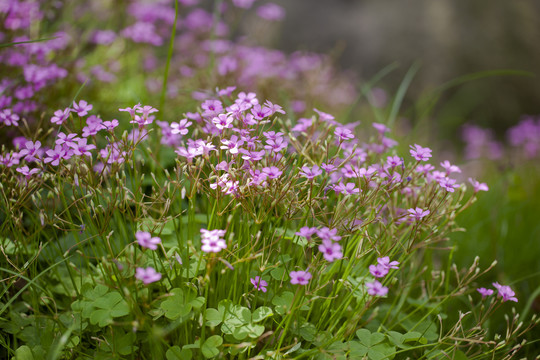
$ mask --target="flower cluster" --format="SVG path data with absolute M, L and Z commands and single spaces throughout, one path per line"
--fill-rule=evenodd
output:
M 202 245 L 201 250 L 204 252 L 212 252 L 216 253 L 226 248 L 227 246 L 226 242 L 222 237 L 226 234 L 225 230 L 211 230 L 201 229 L 201 241 Z
M 371 274 L 376 278 L 384 278 L 388 273 L 392 269 L 398 269 L 399 262 L 395 261 L 390 261 L 390 257 L 387 256 L 377 259 L 377 264 L 369 266 L 369 270 Z M 374 282 L 368 282 L 364 285 L 366 285 L 368 294 L 372 296 L 386 296 L 388 292 L 388 288 L 382 285 L 382 283 L 377 280 L 372 281 Z
M 503 302 L 509 301 L 518 302 L 518 300 L 516 296 L 515 297 L 515 292 L 512 290 L 510 286 L 504 285 L 500 285 L 499 283 L 495 282 L 491 285 L 496 289 L 498 293 L 497 297 L 501 297 Z M 476 290 L 482 295 L 482 299 L 486 298 L 486 297 L 491 295 L 495 292 L 494 291 L 493 289 L 479 288 Z

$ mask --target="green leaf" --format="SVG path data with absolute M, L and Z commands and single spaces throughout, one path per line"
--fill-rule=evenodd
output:
M 259 322 L 273 315 L 271 308 L 263 306 L 258 308 L 253 312 L 252 317 L 252 321 L 255 322 Z
M 191 312 L 193 306 L 189 300 L 186 297 L 183 290 L 179 288 L 175 288 L 171 290 L 172 296 L 168 297 L 166 300 L 161 303 L 160 308 L 165 311 L 165 316 L 169 319 L 174 320 L 187 315 Z M 189 294 L 189 290 L 186 292 Z
M 34 360 L 34 357 L 32 351 L 29 346 L 23 345 L 18 348 L 15 352 L 15 360 Z
M 317 329 L 316 328 L 313 324 L 309 323 L 304 323 L 302 325 L 298 331 L 299 335 L 304 339 L 309 342 L 311 342 L 314 340 L 317 333 Z
M 192 352 L 191 350 L 186 348 L 182 349 L 178 346 L 173 346 L 167 350 L 166 355 L 167 360 L 190 360 L 192 357 Z
M 248 336 L 251 338 L 255 339 L 262 335 L 265 329 L 266 328 L 262 325 L 256 324 L 248 324 L 246 326 L 248 330 Z
M 205 315 L 206 321 L 206 326 L 209 326 L 214 327 L 220 324 L 224 318 L 224 314 L 216 309 L 212 308 L 208 308 L 207 310 L 206 308 L 206 317 Z
M 220 351 L 219 351 L 218 347 L 222 345 L 223 341 L 222 337 L 218 335 L 214 335 L 205 340 L 201 348 L 201 350 L 203 354 L 206 358 L 212 358 L 218 355 Z
M 369 359 L 373 360 L 392 359 L 395 355 L 395 347 L 385 342 L 387 338 L 384 334 L 376 332 L 372 333 L 366 329 L 359 329 L 356 334 L 360 341 L 359 342 L 353 341 L 349 342 L 351 353 L 351 355 L 358 356 L 363 356 L 368 355 Z
M 232 334 L 236 340 L 244 340 L 248 335 L 250 331 L 246 325 L 238 327 L 237 327 L 233 330 Z
M 183 277 L 192 278 L 198 275 L 198 273 L 203 271 L 206 267 L 206 261 L 203 259 L 200 260 L 200 263 L 198 258 L 193 258 L 189 260 L 189 263 L 184 265 L 184 270 L 182 271 L 182 275 Z
M 272 300 L 272 304 L 276 306 L 274 309 L 279 315 L 283 315 L 290 311 L 293 303 L 294 298 L 294 294 L 289 291 L 285 291 L 281 295 L 275 296 Z M 298 310 L 309 310 L 309 307 L 304 303 Z
M 280 266 L 281 267 L 277 267 L 271 270 L 270 275 L 276 280 L 281 281 L 283 278 L 285 274 L 285 270 L 284 268 Z

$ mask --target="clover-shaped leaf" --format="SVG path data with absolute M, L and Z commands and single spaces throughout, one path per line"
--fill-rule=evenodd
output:
M 256 323 L 261 321 L 273 315 L 271 308 L 264 306 L 258 308 L 253 312 L 252 317 L 252 321 Z
M 356 334 L 360 341 L 349 341 L 350 355 L 361 357 L 367 355 L 370 360 L 392 359 L 395 355 L 395 347 L 386 342 L 386 335 L 379 333 L 372 333 L 366 329 L 361 329 L 356 332 Z
M 201 350 L 203 354 L 206 358 L 212 358 L 218 355 L 220 351 L 219 351 L 218 347 L 223 343 L 223 340 L 221 336 L 217 335 L 214 335 L 210 337 L 202 344 Z
M 192 351 L 189 349 L 185 348 L 183 349 L 178 346 L 173 346 L 167 350 L 166 355 L 167 360 L 190 360 L 192 357 Z
M 171 290 L 172 296 L 168 297 L 166 300 L 161 303 L 160 308 L 165 311 L 165 317 L 169 319 L 174 320 L 186 315 L 190 313 L 192 309 L 192 304 L 188 300 L 184 294 L 183 290 L 179 288 L 175 288 Z
M 129 314 L 130 310 L 128 303 L 123 298 L 121 294 L 117 292 L 109 292 L 91 302 L 85 302 L 93 306 L 84 306 L 82 315 L 90 318 L 91 324 L 97 324 L 101 327 L 111 324 L 114 317 L 121 317 Z

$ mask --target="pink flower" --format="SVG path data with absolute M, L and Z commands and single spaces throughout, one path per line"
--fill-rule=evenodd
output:
M 416 220 L 420 220 L 426 216 L 430 214 L 430 213 L 429 209 L 424 210 L 418 207 L 414 208 L 416 209 L 411 208 L 407 210 L 409 214 L 409 218 L 410 217 Z
M 317 235 L 323 240 L 332 240 L 337 241 L 341 240 L 341 236 L 337 235 L 337 229 L 329 229 L 328 227 L 324 227 L 322 228 L 317 230 Z
M 306 227 L 303 227 L 297 232 L 294 234 L 305 238 L 308 240 L 317 232 L 317 229 L 314 227 L 310 227 L 304 226 Z
M 343 257 L 342 248 L 338 243 L 333 243 L 332 241 L 328 240 L 323 240 L 322 244 L 318 247 L 319 251 L 322 252 L 324 257 L 327 261 L 332 262 L 335 260 L 340 259 Z
M 352 131 L 346 128 L 342 127 L 337 127 L 334 133 L 334 134 L 336 137 L 340 142 L 343 141 L 354 139 L 354 134 L 353 136 Z
M 447 160 L 439 164 L 446 170 L 446 174 L 448 175 L 455 172 L 457 173 L 461 173 L 461 169 L 457 166 L 453 165 Z
M 388 288 L 382 285 L 379 281 L 375 280 L 372 282 L 368 282 L 365 284 L 368 289 L 368 294 L 372 296 L 386 296 L 388 292 Z
M 279 21 L 284 19 L 285 15 L 285 10 L 280 6 L 274 3 L 268 3 L 261 6 L 257 9 L 257 15 L 262 18 L 271 21 Z
M 314 167 L 303 166 L 298 174 L 310 180 L 322 174 L 324 172 L 316 165 L 312 166 Z
M 135 277 L 139 280 L 140 280 L 145 284 L 149 284 L 160 280 L 162 276 L 161 274 L 157 272 L 154 268 L 150 267 L 146 268 L 143 268 L 137 267 Z
M 498 297 L 502 297 L 503 302 L 510 301 L 518 302 L 518 300 L 515 296 L 515 292 L 508 286 L 500 285 L 500 284 L 496 282 L 492 284 L 498 291 Z
M 282 174 L 282 171 L 278 168 L 274 166 L 270 166 L 272 167 L 266 167 L 261 170 L 266 174 L 268 178 L 273 179 L 279 178 Z
M 213 118 L 212 121 L 216 128 L 220 129 L 221 130 L 227 128 L 231 128 L 233 127 L 232 122 L 234 121 L 233 117 L 229 116 L 226 114 L 219 114 L 218 116 Z
M 221 238 L 225 235 L 225 230 L 221 230 L 217 229 L 215 230 L 211 230 L 201 229 L 201 244 L 202 242 L 201 250 L 204 252 L 214 252 L 216 253 L 227 247 L 225 240 Z
M 389 268 L 383 265 L 379 264 L 375 265 L 371 265 L 369 266 L 369 270 L 372 275 L 377 278 L 381 278 L 387 275 L 389 271 Z
M 291 278 L 290 282 L 294 285 L 294 284 L 307 285 L 312 277 L 312 276 L 309 272 L 305 271 L 293 271 L 289 273 L 289 274 Z
M 84 100 L 80 100 L 78 104 L 74 101 L 73 103 L 73 107 L 70 111 L 75 112 L 81 117 L 87 115 L 89 111 L 93 109 L 93 105 L 89 104 Z
M 377 259 L 378 264 L 379 264 L 387 268 L 388 269 L 398 269 L 399 262 L 397 261 L 390 261 L 389 257 L 387 256 L 380 258 Z
M 474 189 L 475 194 L 476 193 L 479 191 L 488 191 L 489 189 L 486 183 L 481 183 L 471 178 L 468 178 L 469 182 L 473 185 Z
M 54 115 L 51 119 L 51 123 L 59 125 L 63 124 L 68 117 L 72 109 L 71 108 L 67 108 L 63 110 L 58 110 L 54 112 Z
M 390 129 L 386 125 L 378 123 L 372 123 L 372 125 L 381 135 L 385 135 L 383 134 L 390 131 Z
M 486 298 L 488 296 L 492 295 L 494 291 L 491 289 L 481 288 L 477 288 L 477 291 L 482 295 L 482 299 Z
M 457 182 L 455 181 L 457 180 L 446 177 L 438 180 L 439 185 L 445 189 L 449 192 L 454 192 L 457 187 L 458 189 L 459 185 L 455 183 Z
M 171 123 L 170 128 L 171 126 L 171 133 L 173 134 L 177 134 L 186 135 L 188 132 L 188 127 L 192 125 L 192 122 L 191 122 L 186 119 L 182 119 L 179 123 Z
M 268 286 L 268 283 L 264 280 L 261 279 L 260 276 L 256 276 L 255 278 L 251 278 L 250 280 L 253 285 L 254 285 L 255 289 L 260 291 L 265 292 L 267 291 L 266 287 Z
M 28 166 L 22 166 L 24 167 L 16 168 L 16 171 L 20 173 L 26 177 L 27 179 L 31 177 L 34 174 L 38 173 L 40 170 L 36 168 L 31 169 L 30 170 Z
M 158 237 L 152 237 L 150 233 L 148 232 L 138 231 L 135 235 L 136 238 L 139 245 L 146 248 L 153 250 L 157 250 L 157 245 L 161 243 L 161 239 Z
M 415 144 L 413 148 L 412 144 L 410 147 L 411 148 L 410 153 L 416 160 L 421 161 L 427 161 L 430 157 L 431 159 L 432 153 L 431 155 L 432 150 L 428 148 L 421 147 L 420 145 Z

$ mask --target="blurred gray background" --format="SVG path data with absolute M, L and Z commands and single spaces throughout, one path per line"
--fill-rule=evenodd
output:
M 299 49 L 333 53 L 342 67 L 353 70 L 360 74 L 361 79 L 368 80 L 384 67 L 396 61 L 400 67 L 383 80 L 382 85 L 390 94 L 395 92 L 404 75 L 414 62 L 418 61 L 421 67 L 415 77 L 408 95 L 409 103 L 439 85 L 466 74 L 497 69 L 521 70 L 533 73 L 536 77 L 508 76 L 499 76 L 473 81 L 444 93 L 443 100 L 435 111 L 442 132 L 455 135 L 462 123 L 466 122 L 493 127 L 500 135 L 510 126 L 518 122 L 522 114 L 540 114 L 540 0 L 309 0 L 272 0 L 285 8 L 287 15 L 278 33 L 272 38 L 280 48 L 291 52 Z

